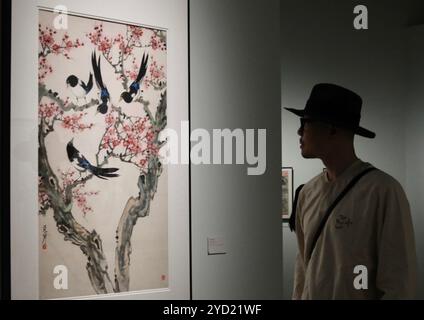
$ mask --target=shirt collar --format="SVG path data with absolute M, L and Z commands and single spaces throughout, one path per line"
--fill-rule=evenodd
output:
M 355 175 L 357 171 L 359 173 L 360 168 L 362 168 L 365 163 L 359 158 L 356 160 L 339 175 L 335 180 L 331 181 L 328 178 L 326 170 L 323 174 L 324 174 L 324 176 L 325 182 L 333 184 L 334 183 L 338 183 L 347 179 L 350 179 L 352 175 Z

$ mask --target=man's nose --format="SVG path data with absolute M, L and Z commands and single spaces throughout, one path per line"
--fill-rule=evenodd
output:
M 302 136 L 304 131 L 304 127 L 302 126 L 300 126 L 297 132 L 299 136 Z

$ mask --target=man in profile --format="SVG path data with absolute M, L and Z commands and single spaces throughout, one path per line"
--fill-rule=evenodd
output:
M 399 182 L 389 175 L 358 158 L 354 148 L 354 136 L 359 135 L 368 138 L 375 138 L 375 133 L 359 126 L 361 114 L 362 100 L 360 96 L 345 88 L 332 84 L 318 84 L 313 88 L 304 110 L 285 108 L 300 117 L 300 126 L 299 130 L 301 155 L 305 158 L 320 158 L 324 163 L 326 170 L 305 184 L 298 194 L 297 201 L 290 226 L 295 229 L 299 250 L 296 260 L 293 299 L 414 299 L 416 284 L 416 257 L 414 235 L 409 205 L 405 194 Z

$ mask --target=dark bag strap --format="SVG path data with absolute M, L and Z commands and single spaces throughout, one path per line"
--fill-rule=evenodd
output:
M 335 200 L 327 210 L 324 217 L 321 222 L 315 234 L 312 244 L 309 257 L 312 257 L 312 254 L 315 248 L 317 242 L 322 232 L 331 213 L 336 206 L 348 192 L 348 191 L 352 189 L 355 184 L 365 175 L 371 171 L 376 170 L 376 168 L 372 167 L 367 169 L 366 169 L 352 179 L 348 185 L 345 188 L 338 196 Z
M 292 212 L 289 219 L 289 226 L 291 231 L 295 231 L 296 229 L 296 209 L 300 192 L 304 185 L 305 184 L 302 184 L 298 186 L 295 192 L 294 202 L 293 203 L 292 208 Z

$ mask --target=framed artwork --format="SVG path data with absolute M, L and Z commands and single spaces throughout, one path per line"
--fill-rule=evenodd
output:
M 281 172 L 282 206 L 282 216 L 283 222 L 288 222 L 289 219 L 292 211 L 293 199 L 293 171 L 294 171 L 292 167 L 283 167 Z
M 16 37 L 11 52 L 33 35 L 39 41 L 36 50 L 28 50 L 35 55 L 38 67 L 25 70 L 29 75 L 22 85 L 38 93 L 27 98 L 28 105 L 23 103 L 16 85 L 23 66 L 12 63 L 12 109 L 16 107 L 15 118 L 12 111 L 12 130 L 20 130 L 19 114 L 28 112 L 24 122 L 31 130 L 17 139 L 26 139 L 28 158 L 33 160 L 25 183 L 30 194 L 37 197 L 27 199 L 26 205 L 15 203 L 19 197 L 18 188 L 12 186 L 12 285 L 12 298 L 90 298 L 183 299 L 189 296 L 189 242 L 188 166 L 166 164 L 161 151 L 168 143 L 163 130 L 176 128 L 188 118 L 187 73 L 170 72 L 170 65 L 183 62 L 181 57 L 187 57 L 187 47 L 175 44 L 177 39 L 185 44 L 186 16 L 186 1 L 139 1 L 123 0 L 118 5 L 105 3 L 102 16 L 89 14 L 99 11 L 94 4 L 88 5 L 86 1 L 62 1 L 58 8 L 53 1 L 34 1 L 30 21 L 38 21 L 38 32 Z M 17 186 L 22 179 L 18 172 L 30 162 L 17 158 L 12 169 L 12 182 Z M 18 274 L 29 270 L 23 266 L 14 270 L 18 258 L 32 266 L 30 285 L 19 279 Z M 25 6 L 24 1 L 15 1 L 15 21 L 25 18 L 19 6 Z M 139 9 L 149 7 L 151 11 L 144 15 L 134 15 L 135 6 Z M 23 209 L 29 217 L 25 226 L 19 226 L 16 220 L 24 216 Z M 24 234 L 28 229 L 31 240 L 35 240 L 36 247 L 25 241 Z M 18 151 L 24 147 L 16 140 L 12 143 Z M 20 26 L 16 25 L 11 34 L 17 34 Z M 174 7 L 184 8 L 178 15 Z M 171 42 L 168 35 L 173 32 L 175 38 Z M 174 18 L 167 22 L 161 15 Z M 180 90 L 180 95 L 169 94 Z

